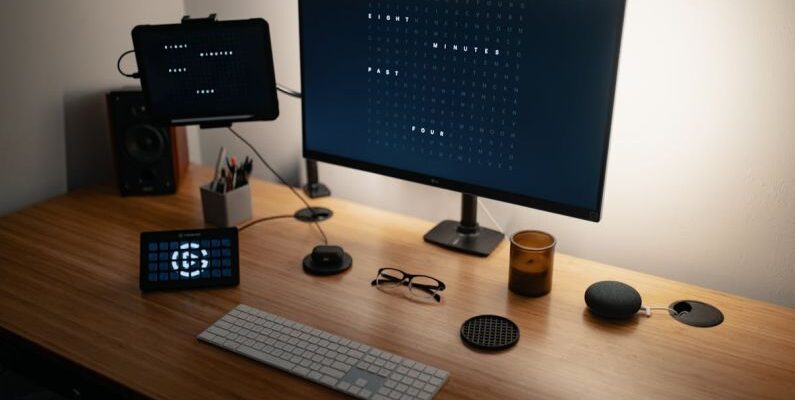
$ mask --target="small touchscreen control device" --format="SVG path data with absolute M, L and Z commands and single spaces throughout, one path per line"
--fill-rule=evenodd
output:
M 214 287 L 221 286 L 236 286 L 239 282 L 238 233 L 238 228 L 212 229 L 148 232 L 141 233 L 140 242 L 140 289 L 145 292 L 159 290 Z

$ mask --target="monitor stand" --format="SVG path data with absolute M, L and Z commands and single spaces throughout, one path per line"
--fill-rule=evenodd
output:
M 488 256 L 504 238 L 503 234 L 497 231 L 479 226 L 477 222 L 477 197 L 470 194 L 462 193 L 462 212 L 461 221 L 446 220 L 439 223 L 424 236 L 425 241 L 451 250 L 484 257 Z
M 303 188 L 305 194 L 311 198 L 328 197 L 331 193 L 327 186 L 320 182 L 318 178 L 318 170 L 317 161 L 309 159 L 306 159 L 307 183 Z

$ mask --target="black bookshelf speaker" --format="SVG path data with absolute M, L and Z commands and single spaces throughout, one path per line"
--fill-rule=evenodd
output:
M 112 147 L 119 190 L 122 196 L 170 194 L 176 192 L 180 179 L 184 176 L 188 163 L 187 140 L 184 127 L 172 127 L 154 121 L 150 118 L 142 91 L 115 91 L 107 94 L 106 98 L 108 109 Z

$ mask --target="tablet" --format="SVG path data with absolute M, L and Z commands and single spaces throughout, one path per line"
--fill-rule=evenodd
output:
M 205 21 L 187 21 L 179 24 L 135 26 L 132 35 L 141 83 L 150 113 L 156 120 L 176 125 L 229 126 L 232 122 L 276 119 L 278 115 L 278 106 L 268 23 L 263 19 L 253 19 L 220 22 L 209 19 Z

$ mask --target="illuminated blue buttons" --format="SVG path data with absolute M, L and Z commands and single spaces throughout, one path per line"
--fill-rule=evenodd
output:
M 210 286 L 215 279 L 220 281 L 235 277 L 237 273 L 233 266 L 233 252 L 236 251 L 231 239 L 219 237 L 215 238 L 188 240 L 175 240 L 171 238 L 162 237 L 155 240 L 145 241 L 142 246 L 142 255 L 143 263 L 141 271 L 142 283 L 155 286 L 176 287 L 185 284 L 190 287 L 189 281 L 198 280 L 202 281 L 206 280 Z M 185 239 L 185 235 L 179 238 Z

